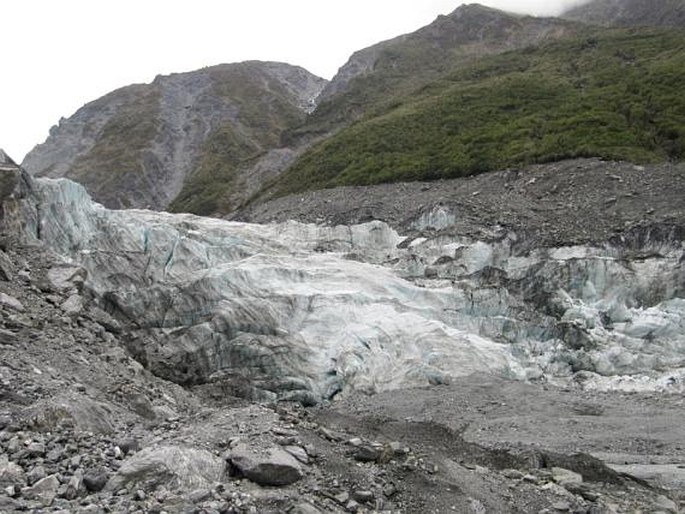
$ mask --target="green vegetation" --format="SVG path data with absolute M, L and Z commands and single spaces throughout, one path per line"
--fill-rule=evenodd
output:
M 651 162 L 682 159 L 685 152 L 685 37 L 684 31 L 624 30 L 615 29 L 554 42 L 484 58 L 366 115 L 363 119 L 311 148 L 272 187 L 279 194 L 333 186 L 458 177 L 498 169 L 569 158 L 594 156 L 609 159 Z
M 169 208 L 170 212 L 189 212 L 199 214 L 211 214 L 221 210 L 228 212 L 225 198 L 233 182 L 237 177 L 237 172 L 241 164 L 258 156 L 260 152 L 259 147 L 237 133 L 229 123 L 212 132 L 204 143 L 198 165 L 192 175 L 188 177 L 181 192 L 173 201 Z

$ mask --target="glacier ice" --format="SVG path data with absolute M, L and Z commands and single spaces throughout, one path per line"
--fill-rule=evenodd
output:
M 685 367 L 685 259 L 682 237 L 665 229 L 641 229 L 603 245 L 526 249 L 519 235 L 502 230 L 489 240 L 481 241 L 448 233 L 456 215 L 441 210 L 416 221 L 414 228 L 430 228 L 423 237 L 410 240 L 380 221 L 351 226 L 323 226 L 293 222 L 259 225 L 139 210 L 113 211 L 92 202 L 83 188 L 67 180 L 34 180 L 33 200 L 21 209 L 27 236 L 41 239 L 71 264 L 85 269 L 84 295 L 129 325 L 131 353 L 154 372 L 182 384 L 221 382 L 244 394 L 260 398 L 287 398 L 314 402 L 353 390 L 372 392 L 416 385 L 441 384 L 456 376 L 489 371 L 513 377 L 558 380 L 582 377 L 582 383 L 600 387 L 614 377 L 630 377 L 641 384 L 683 385 L 678 370 Z

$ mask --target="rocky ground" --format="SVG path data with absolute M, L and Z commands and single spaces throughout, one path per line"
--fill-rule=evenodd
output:
M 457 180 L 390 184 L 365 187 L 343 187 L 294 195 L 254 204 L 236 214 L 235 219 L 259 223 L 292 219 L 307 222 L 338 224 L 360 223 L 379 218 L 405 234 L 416 229 L 415 220 L 439 206 L 456 216 L 455 223 L 450 229 L 460 234 L 487 238 L 495 226 L 517 233 L 526 234 L 543 246 L 604 242 L 631 227 L 663 223 L 685 224 L 685 165 L 681 163 L 638 166 L 628 163 L 603 161 L 596 159 L 579 159 L 484 174 Z
M 96 307 L 81 305 L 83 277 L 62 274 L 58 259 L 41 246 L 22 246 L 6 234 L 0 248 L 0 512 L 314 513 L 335 512 L 594 513 L 679 513 L 685 506 L 685 402 L 681 394 L 596 392 L 571 385 L 561 390 L 543 382 L 525 383 L 478 375 L 454 380 L 448 385 L 348 397 L 309 409 L 293 403 L 251 403 L 236 397 L 224 384 L 207 384 L 186 389 L 154 376 L 128 354 L 129 337 L 120 322 Z M 683 223 L 685 177 L 682 166 L 639 167 L 589 160 L 505 172 L 448 183 L 381 186 L 367 190 L 343 189 L 275 201 L 243 215 L 251 220 L 298 219 L 348 223 L 378 217 L 398 226 L 441 203 L 459 213 L 457 230 L 475 234 L 493 224 L 538 232 L 540 242 L 601 241 L 641 222 Z M 560 180 L 562 171 L 581 194 L 571 195 L 569 182 Z

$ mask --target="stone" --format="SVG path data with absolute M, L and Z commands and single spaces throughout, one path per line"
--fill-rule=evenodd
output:
M 44 443 L 33 442 L 28 445 L 27 450 L 27 454 L 31 457 L 41 457 L 45 456 L 46 451 Z
M 278 447 L 273 447 L 263 450 L 256 450 L 242 444 L 229 451 L 227 458 L 233 474 L 244 477 L 260 485 L 282 486 L 291 484 L 301 479 L 303 475 L 299 462 L 289 453 Z
M 81 296 L 77 294 L 72 294 L 61 304 L 61 308 L 67 315 L 74 316 L 80 314 L 83 310 L 83 300 Z
M 191 492 L 188 496 L 189 500 L 193 503 L 198 504 L 196 503 L 201 503 L 208 500 L 212 497 L 212 491 L 208 489 L 198 489 Z
M 552 504 L 552 508 L 557 511 L 560 512 L 567 512 L 571 511 L 572 507 L 572 506 L 569 502 L 565 501 L 560 501 Z
M 380 450 L 370 445 L 363 445 L 358 447 L 354 453 L 354 459 L 361 462 L 375 462 L 379 458 L 381 454 Z
M 21 181 L 21 169 L 0 149 L 0 205 L 13 196 Z
M 655 498 L 654 506 L 669 513 L 677 514 L 679 511 L 678 505 L 674 501 L 664 495 L 660 495 Z
M 388 498 L 392 498 L 398 492 L 397 488 L 394 484 L 390 483 L 386 485 L 385 485 L 383 489 L 383 495 Z
M 87 273 L 84 268 L 76 266 L 65 265 L 52 267 L 48 272 L 48 280 L 55 291 L 62 292 L 80 288 L 86 279 Z
M 387 444 L 389 448 L 395 456 L 400 456 L 408 454 L 410 450 L 401 443 L 397 441 L 393 441 Z
M 9 257 L 4 251 L 0 250 L 0 280 L 7 281 L 13 280 L 15 272 L 13 263 Z
M 73 500 L 79 496 L 83 491 L 85 489 L 83 472 L 79 470 L 71 477 L 67 485 L 65 495 L 64 493 L 64 498 L 68 500 Z
M 225 462 L 220 458 L 205 450 L 194 449 L 177 446 L 161 446 L 146 448 L 125 460 L 115 475 L 111 477 L 105 489 L 109 491 L 116 491 L 128 485 L 134 485 L 144 490 L 149 490 L 162 486 L 183 491 L 190 491 L 202 488 L 210 488 L 215 482 L 220 482 L 226 467 Z
M 64 450 L 61 446 L 57 446 L 48 451 L 45 457 L 46 460 L 51 463 L 56 463 L 63 459 L 64 455 Z
M 284 446 L 284 450 L 294 457 L 300 462 L 304 464 L 309 464 L 309 457 L 305 449 L 299 446 Z
M 26 478 L 23 468 L 17 464 L 8 460 L 6 456 L 0 456 L 0 486 L 24 485 Z
M 512 479 L 519 480 L 524 478 L 524 474 L 518 470 L 512 469 L 506 469 L 502 471 L 502 475 L 508 478 Z
M 56 475 L 53 474 L 40 480 L 32 486 L 22 490 L 22 496 L 28 499 L 33 499 L 40 502 L 47 507 L 51 505 L 57 495 L 57 492 L 60 486 L 60 482 Z
M 15 512 L 19 512 L 25 510 L 26 506 L 19 500 L 9 496 L 4 496 L 0 495 L 0 512 L 5 513 Z
M 4 306 L 17 311 L 22 312 L 24 311 L 24 307 L 22 303 L 17 299 L 11 296 L 4 293 L 0 292 L 0 305 Z
M 345 506 L 346 511 L 349 512 L 354 513 L 358 512 L 361 506 L 354 500 L 350 500 Z
M 348 492 L 344 491 L 342 491 L 333 495 L 333 497 L 338 504 L 344 505 L 350 500 L 350 496 Z
M 579 474 L 570 470 L 564 468 L 554 467 L 551 469 L 553 481 L 562 486 L 573 484 L 579 484 L 583 482 L 583 477 Z
M 352 493 L 352 498 L 356 501 L 362 503 L 368 503 L 373 501 L 375 497 L 373 491 L 367 490 L 357 490 Z
M 44 467 L 40 465 L 35 466 L 27 473 L 26 478 L 28 485 L 32 485 L 36 483 L 47 476 L 47 473 Z
M 84 474 L 83 483 L 86 489 L 90 492 L 98 492 L 102 490 L 105 486 L 107 484 L 108 478 L 107 472 L 103 470 L 93 470 Z
M 339 442 L 344 440 L 344 435 L 340 434 L 325 427 L 319 427 L 318 431 L 321 436 L 328 440 L 332 442 Z

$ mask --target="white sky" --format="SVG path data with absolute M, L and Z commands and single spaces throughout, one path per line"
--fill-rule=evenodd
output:
M 84 104 L 120 87 L 133 83 L 150 82 L 155 75 L 194 70 L 205 66 L 251 59 L 280 61 L 302 66 L 320 76 L 331 78 L 353 52 L 383 40 L 413 31 L 431 22 L 440 14 L 448 14 L 463 2 L 454 0 L 212 0 L 8 0 L 0 8 L 0 33 L 2 41 L 0 61 L 0 146 L 18 162 L 36 144 L 45 140 L 49 130 L 62 116 L 68 117 Z M 557 14 L 580 0 L 480 0 L 482 4 L 506 10 L 541 15 Z

